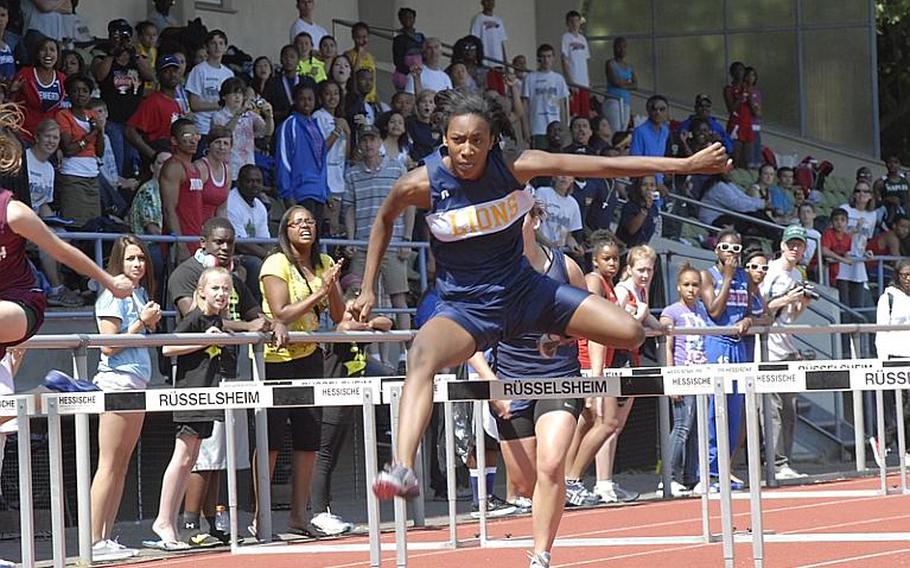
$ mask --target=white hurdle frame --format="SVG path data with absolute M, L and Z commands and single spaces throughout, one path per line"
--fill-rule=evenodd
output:
M 74 373 L 78 376 L 86 376 L 85 369 L 84 348 L 104 345 L 124 347 L 211 343 L 245 345 L 260 345 L 269 339 L 261 334 L 241 333 L 225 338 L 213 338 L 204 334 L 157 335 L 153 337 L 116 335 L 44 336 L 35 337 L 23 344 L 24 348 L 74 349 Z M 54 566 L 63 566 L 65 562 L 65 545 L 63 534 L 62 460 L 61 456 L 62 444 L 60 429 L 61 416 L 53 396 L 48 396 L 43 411 L 30 408 L 27 402 L 17 407 L 17 413 L 20 417 L 19 457 L 24 456 L 24 446 L 30 444 L 28 437 L 21 434 L 23 426 L 28 431 L 28 417 L 42 416 L 48 419 L 51 472 L 51 517 L 53 532 Z M 91 503 L 83 468 L 82 483 L 78 482 L 80 465 L 86 458 L 89 444 L 81 443 L 88 433 L 77 426 L 77 502 L 82 510 L 79 516 L 79 551 L 81 560 L 91 560 L 91 547 L 86 551 L 82 531 L 90 531 L 90 509 L 83 503 Z M 357 342 L 404 341 L 413 337 L 413 332 L 393 332 L 387 333 L 356 332 L 352 333 L 292 333 L 292 342 Z M 754 333 L 827 333 L 836 332 L 853 334 L 855 355 L 856 334 L 860 333 L 888 331 L 905 331 L 910 327 L 891 325 L 887 326 L 851 324 L 822 327 L 798 326 L 754 328 Z M 757 534 L 764 540 L 780 542 L 839 540 L 862 540 L 867 541 L 910 540 L 910 533 L 853 534 L 847 533 L 832 535 L 769 535 Z M 857 444 L 856 451 L 858 469 L 864 469 L 864 442 L 862 419 L 862 403 L 860 396 L 854 396 Z M 33 511 L 30 494 L 25 496 L 29 502 L 23 505 L 23 561 L 34 556 L 34 541 L 28 538 L 28 532 L 34 532 L 34 521 L 27 522 L 24 516 Z M 753 542 L 756 535 L 733 535 L 722 518 L 725 563 L 732 560 L 732 542 Z M 731 333 L 731 328 L 707 328 L 703 329 L 676 329 L 672 335 Z M 900 457 L 902 493 L 906 492 L 906 464 L 902 453 Z M 882 441 L 883 407 L 879 403 L 877 414 L 877 430 Z M 729 472 L 729 460 L 724 452 L 720 452 L 719 459 L 722 479 L 725 467 Z M 723 488 L 730 486 L 722 480 L 721 502 L 729 504 L 730 495 L 724 495 Z M 720 378 L 715 378 L 714 387 L 722 392 L 727 391 Z M 697 542 L 711 541 L 713 537 L 707 529 Z M 23 477 L 31 473 L 20 468 L 20 487 L 26 487 Z M 705 501 L 703 508 L 703 527 L 709 527 Z M 726 428 L 718 428 L 718 445 L 726 435 Z M 898 442 L 899 446 L 907 446 L 901 431 Z M 886 471 L 882 468 L 880 475 L 882 483 L 886 483 Z M 888 495 L 886 485 L 883 491 L 874 491 L 873 495 Z M 454 524 L 450 532 L 452 540 L 457 544 Z M 296 552 L 285 545 L 281 553 Z M 823 492 L 811 492 L 813 497 L 824 497 Z M 783 498 L 793 498 L 793 492 L 788 492 Z M 266 521 L 264 517 L 260 530 L 264 532 Z M 866 496 L 853 491 L 853 495 L 838 496 Z M 254 376 L 261 364 L 254 365 Z M 762 561 L 759 554 L 754 553 L 757 560 Z M 863 391 L 849 389 L 856 394 Z M 450 491 L 450 499 L 454 497 L 454 491 Z M 774 493 L 762 497 L 773 498 Z M 375 546 L 379 551 L 387 547 Z M 78 454 L 86 451 L 81 459 Z M 699 408 L 705 402 L 701 398 Z M 875 397 L 880 401 L 881 393 Z M 259 378 L 263 377 L 259 368 Z M 880 393 L 883 389 L 873 389 Z M 454 516 L 450 508 L 450 518 Z M 30 463 L 23 459 L 22 463 Z

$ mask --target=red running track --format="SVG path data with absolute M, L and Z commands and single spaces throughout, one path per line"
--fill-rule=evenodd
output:
M 887 497 L 770 499 L 763 501 L 764 531 L 780 534 L 847 532 L 851 533 L 910 532 L 910 495 L 892 495 Z M 606 507 L 566 512 L 560 527 L 559 538 L 694 536 L 701 533 L 700 499 L 657 501 L 619 507 Z M 723 566 L 722 544 L 718 543 L 702 544 L 554 548 L 551 567 L 613 567 L 670 566 L 674 568 Z M 886 542 L 764 543 L 765 567 L 910 567 L 910 543 L 905 542 Z M 289 553 L 280 553 L 231 555 L 227 552 L 171 557 L 143 565 L 179 568 L 360 568 L 369 567 L 367 552 L 291 553 L 307 544 L 289 546 Z M 476 522 L 459 525 L 459 539 L 470 540 L 457 550 L 411 550 L 407 566 L 414 568 L 511 567 L 527 567 L 526 551 L 520 548 L 480 549 L 473 540 L 478 529 Z M 489 521 L 488 530 L 491 538 L 524 538 L 530 535 L 530 517 Z M 750 528 L 749 500 L 734 500 L 734 530 L 746 531 Z M 409 543 L 421 541 L 444 541 L 448 534 L 447 526 L 439 529 L 417 529 L 409 531 Z M 854 480 L 820 485 L 818 489 L 876 489 L 879 481 L 875 478 Z M 736 567 L 753 566 L 751 543 L 735 544 Z M 719 502 L 711 501 L 712 531 L 720 533 Z M 382 552 L 382 566 L 395 566 L 395 552 Z M 334 543 L 363 543 L 363 536 L 328 541 Z M 812 485 L 777 490 L 781 492 L 811 490 Z M 384 533 L 382 542 L 393 542 L 394 535 Z M 897 478 L 891 477 L 888 486 L 896 486 Z

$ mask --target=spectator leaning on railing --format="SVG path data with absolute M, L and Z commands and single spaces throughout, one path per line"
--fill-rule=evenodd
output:
M 795 323 L 812 301 L 813 293 L 803 282 L 803 277 L 798 268 L 806 250 L 808 236 L 806 229 L 798 225 L 790 225 L 784 231 L 780 246 L 782 254 L 779 258 L 770 262 L 767 275 L 760 286 L 760 292 L 776 325 L 785 325 Z M 768 398 L 771 402 L 771 428 L 774 447 L 775 474 L 777 479 L 791 479 L 805 477 L 790 466 L 797 410 L 795 393 L 771 393 Z M 802 359 L 801 354 L 796 345 L 794 336 L 786 334 L 771 334 L 768 338 L 768 361 L 786 361 Z

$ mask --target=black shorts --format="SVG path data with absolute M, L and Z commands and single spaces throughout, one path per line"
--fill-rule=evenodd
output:
M 506 419 L 496 416 L 500 440 L 507 441 L 535 437 L 535 426 L 540 417 L 550 412 L 559 411 L 569 412 L 577 419 L 584 407 L 584 399 L 548 399 L 533 401 L 529 407 L 511 414 L 510 418 Z
M 175 437 L 187 436 L 202 439 L 211 437 L 214 427 L 214 422 L 175 422 Z
M 293 451 L 316 451 L 320 448 L 322 408 L 302 407 L 301 408 L 271 409 L 267 411 L 268 423 L 269 451 L 278 451 L 282 450 L 286 426 L 290 422 Z M 268 380 L 291 379 L 320 378 L 324 376 L 324 355 L 322 349 L 317 349 L 314 353 L 306 357 L 287 362 L 275 363 L 266 363 L 266 376 Z

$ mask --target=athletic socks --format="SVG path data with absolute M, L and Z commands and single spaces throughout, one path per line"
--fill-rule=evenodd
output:
M 469 470 L 471 488 L 472 490 L 472 504 L 475 506 L 479 506 L 479 489 L 478 484 L 479 470 L 475 468 Z M 488 498 L 493 494 L 493 490 L 495 483 L 495 479 L 497 468 L 495 467 L 487 467 L 485 476 L 486 494 Z
M 199 529 L 200 513 L 183 512 L 184 530 L 189 530 L 191 531 Z

